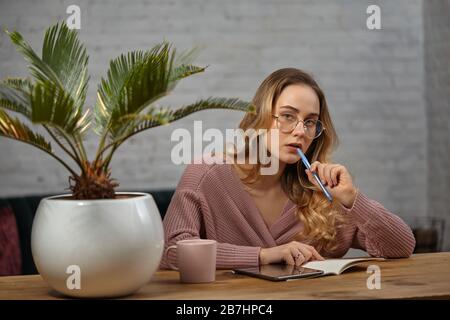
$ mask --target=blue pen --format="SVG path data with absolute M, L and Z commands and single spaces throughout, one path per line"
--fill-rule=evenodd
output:
M 332 196 L 324 186 L 321 181 L 316 172 L 312 172 L 312 173 L 315 178 L 315 179 L 322 190 L 330 202 L 332 202 Z M 297 148 L 297 151 L 301 158 L 303 163 L 308 170 L 310 170 L 311 166 L 308 160 L 300 148 Z

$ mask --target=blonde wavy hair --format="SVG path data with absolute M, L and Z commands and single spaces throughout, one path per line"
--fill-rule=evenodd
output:
M 252 101 L 256 112 L 246 114 L 238 127 L 243 130 L 252 129 L 270 129 L 274 120 L 272 116 L 277 100 L 284 88 L 290 85 L 297 84 L 307 85 L 313 89 L 317 95 L 320 103 L 319 119 L 323 124 L 325 129 L 321 135 L 312 142 L 306 154 L 311 163 L 318 161 L 325 163 L 331 163 L 331 152 L 337 147 L 338 139 L 329 112 L 324 93 L 311 75 L 301 70 L 293 68 L 285 68 L 276 71 L 269 75 L 258 88 Z M 345 220 L 337 207 L 336 200 L 331 205 L 321 191 L 310 182 L 302 167 L 301 161 L 294 164 L 287 164 L 281 178 L 282 187 L 290 199 L 297 204 L 297 215 L 304 225 L 304 229 L 292 240 L 303 241 L 312 238 L 316 243 L 316 249 L 332 251 L 336 246 L 335 240 L 339 224 Z M 250 185 L 258 180 L 262 164 L 258 164 L 245 167 L 237 165 L 247 176 L 241 180 L 246 184 Z M 246 139 L 246 150 L 249 144 Z

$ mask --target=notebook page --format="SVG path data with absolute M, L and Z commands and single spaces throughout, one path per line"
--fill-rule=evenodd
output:
M 373 260 L 385 260 L 382 258 L 355 258 L 351 259 L 328 259 L 324 261 L 311 261 L 306 263 L 301 266 L 304 267 L 321 270 L 324 271 L 324 275 L 329 274 L 336 274 L 336 275 L 341 273 L 348 268 L 360 262 L 368 261 Z

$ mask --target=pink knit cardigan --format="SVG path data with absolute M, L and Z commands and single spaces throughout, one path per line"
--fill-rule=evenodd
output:
M 217 253 L 217 268 L 228 268 L 259 265 L 259 249 L 277 246 L 290 242 L 296 234 L 302 230 L 303 226 L 296 215 L 296 205 L 289 200 L 275 223 L 268 228 L 249 193 L 245 191 L 238 175 L 230 164 L 192 164 L 187 166 L 182 176 L 163 222 L 165 234 L 165 248 L 183 239 L 196 238 L 214 239 L 218 242 Z M 338 229 L 337 237 L 338 247 L 332 253 L 323 250 L 319 253 L 325 257 L 342 257 L 351 248 L 361 249 L 376 257 L 395 258 L 411 256 L 415 246 L 415 239 L 409 227 L 397 216 L 387 210 L 379 203 L 366 197 L 363 193 L 359 192 L 352 208 L 342 207 L 343 212 L 349 216 L 348 222 Z M 167 257 L 163 256 L 160 268 L 168 268 L 167 260 L 176 265 L 176 250 L 171 250 Z M 303 241 L 308 244 L 314 246 L 314 241 Z

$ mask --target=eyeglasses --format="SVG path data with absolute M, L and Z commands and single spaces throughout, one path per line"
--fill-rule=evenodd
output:
M 302 122 L 304 131 L 306 136 L 312 139 L 319 137 L 325 129 L 325 128 L 320 120 L 309 119 L 305 121 L 300 120 L 294 116 L 290 114 L 282 114 L 278 116 L 276 115 L 271 115 L 276 119 L 277 123 L 277 127 L 281 132 L 285 133 L 289 133 L 293 132 L 299 123 Z

